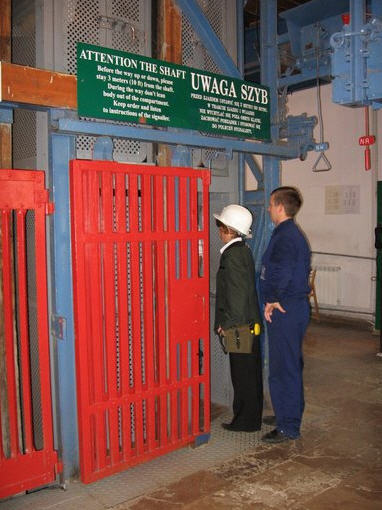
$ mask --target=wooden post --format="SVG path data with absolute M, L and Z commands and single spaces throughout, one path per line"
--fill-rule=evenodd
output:
M 8 412 L 7 386 L 6 373 L 5 350 L 5 335 L 4 326 L 3 301 L 2 278 L 3 269 L 2 254 L 2 238 L 0 234 L 0 337 L 0 413 L 2 436 L 3 451 L 5 455 L 9 456 L 9 435 Z M 11 61 L 11 0 L 0 0 L 0 61 Z M 10 124 L 0 123 L 0 169 L 8 168 L 12 168 L 12 146 L 11 139 L 12 133 Z
M 0 61 L 11 62 L 11 0 L 0 0 Z M 5 168 L 12 168 L 12 152 L 11 129 L 11 125 L 0 123 L 0 169 Z
M 181 11 L 175 5 L 174 0 L 162 0 L 159 2 L 158 15 L 158 40 L 157 53 L 159 59 L 178 64 L 182 64 L 182 38 L 181 40 L 182 26 Z M 171 151 L 168 145 L 159 144 L 158 149 L 158 162 L 159 166 L 170 166 L 171 162 Z

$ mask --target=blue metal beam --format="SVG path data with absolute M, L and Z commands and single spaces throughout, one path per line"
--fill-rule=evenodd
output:
M 256 162 L 252 157 L 245 158 L 248 165 L 258 184 L 259 188 L 263 186 L 263 179 L 264 177 L 262 172 L 260 168 Z
M 176 2 L 195 30 L 204 45 L 215 62 L 222 72 L 236 78 L 241 78 L 240 72 L 225 49 L 222 43 L 215 33 L 205 16 L 200 6 L 196 0 L 176 0 Z
M 13 109 L 11 108 L 6 108 L 0 107 L 0 123 L 8 124 L 12 124 L 13 122 Z
M 280 78 L 278 82 L 278 86 L 281 90 L 284 86 L 289 86 L 306 82 L 313 80 L 316 80 L 317 76 L 317 72 L 315 68 L 314 70 L 308 71 L 304 70 L 300 73 Z M 330 71 L 330 66 L 326 65 L 320 65 L 319 70 L 319 78 L 324 78 L 329 82 Z
M 351 62 L 352 70 L 352 78 L 355 103 L 362 103 L 366 98 L 366 93 L 365 82 L 367 81 L 366 68 L 366 58 L 364 50 L 365 50 L 363 39 L 360 34 L 362 28 L 365 22 L 366 3 L 365 0 L 350 0 L 350 25 L 351 31 L 357 35 L 351 38 L 351 45 L 353 58 Z
M 243 0 L 236 0 L 236 14 L 237 21 L 236 25 L 237 29 L 237 65 L 239 73 L 241 78 L 243 78 L 244 70 L 244 19 L 243 14 L 244 10 L 243 5 Z M 238 180 L 239 202 L 242 205 L 244 201 L 245 181 L 245 168 L 244 159 L 249 160 L 253 159 L 248 155 L 244 156 L 241 152 L 238 155 Z
M 200 135 L 194 133 L 174 132 L 148 128 L 106 123 L 75 120 L 64 118 L 58 119 L 58 130 L 63 133 L 97 135 L 135 139 L 143 141 L 162 143 L 177 145 L 186 145 L 196 147 L 224 149 L 229 149 L 234 151 L 255 154 L 272 155 L 276 155 L 281 158 L 290 159 L 299 157 L 299 148 L 296 146 L 292 146 L 280 143 L 276 144 L 244 141 L 237 139 L 217 138 Z
M 261 30 L 260 36 L 261 44 L 261 79 L 262 83 L 270 88 L 271 129 L 271 136 L 273 143 L 277 143 L 279 138 L 278 115 L 278 97 L 277 93 L 278 85 L 278 72 L 276 64 L 278 57 L 277 34 L 277 0 L 261 0 L 260 7 L 260 12 L 261 20 L 260 24 Z M 265 204 L 267 204 L 272 190 L 280 185 L 280 161 L 278 157 L 264 157 L 263 163 L 263 167 L 265 198 Z M 273 228 L 273 226 L 267 214 L 265 215 L 264 244 L 268 242 Z
M 55 206 L 55 212 L 51 219 L 50 230 L 50 238 L 52 258 L 52 307 L 54 316 L 62 318 L 65 334 L 59 338 L 55 338 L 56 377 L 57 385 L 56 391 L 59 411 L 58 427 L 59 431 L 59 449 L 64 468 L 63 479 L 67 480 L 76 474 L 78 470 L 78 444 L 77 421 L 75 363 L 72 277 L 71 266 L 70 206 L 69 183 L 69 161 L 75 157 L 75 136 L 51 134 L 50 139 L 49 184 L 53 194 L 53 199 Z

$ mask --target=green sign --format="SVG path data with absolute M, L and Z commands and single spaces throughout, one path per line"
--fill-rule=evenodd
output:
M 270 109 L 268 88 L 250 82 L 153 59 L 143 56 L 77 42 L 77 78 L 78 110 L 79 116 L 110 119 L 127 122 L 189 129 L 222 135 L 263 140 L 270 140 Z

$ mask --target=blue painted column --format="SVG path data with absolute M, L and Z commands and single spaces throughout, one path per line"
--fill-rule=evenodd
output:
M 51 281 L 51 295 L 53 315 L 52 324 L 55 360 L 56 398 L 59 415 L 57 425 L 58 431 L 59 453 L 64 466 L 63 479 L 67 480 L 77 474 L 79 467 L 76 392 L 73 307 L 72 267 L 71 260 L 70 198 L 69 187 L 69 161 L 75 158 L 75 135 L 68 135 L 50 134 L 49 145 L 49 176 L 50 188 L 53 194 L 52 199 L 55 205 L 55 210 L 50 223 Z M 59 323 L 62 327 L 56 327 Z
M 278 80 L 278 68 L 277 64 L 278 60 L 277 33 L 277 0 L 261 0 L 260 7 L 260 23 L 261 83 L 270 88 L 270 106 L 271 136 L 272 142 L 277 141 L 279 137 L 278 118 L 278 96 L 277 92 Z M 256 266 L 259 268 L 261 264 L 261 257 L 268 243 L 273 229 L 273 225 L 266 210 L 268 204 L 271 191 L 279 186 L 280 182 L 280 159 L 273 156 L 263 156 L 263 163 L 264 189 L 264 197 L 265 207 L 263 217 L 264 221 L 261 240 L 256 253 Z M 263 355 L 263 365 L 264 391 L 267 399 L 269 399 L 269 386 L 268 382 L 269 370 L 269 354 L 267 329 L 265 328 L 264 338 L 262 343 Z
M 244 37 L 243 0 L 236 0 L 237 33 L 237 65 L 239 73 L 242 79 L 244 75 Z M 245 157 L 243 153 L 239 151 L 238 156 L 238 181 L 239 203 L 244 205 L 245 185 Z M 252 161 L 252 155 L 246 158 Z
M 366 58 L 364 52 L 365 48 L 365 44 L 362 37 L 359 34 L 364 24 L 366 8 L 366 4 L 365 0 L 350 0 L 350 22 L 351 32 L 357 34 L 351 38 L 351 45 L 353 57 L 352 62 L 352 69 L 353 97 L 354 102 L 361 103 L 365 100 L 366 94 L 364 83 L 367 79 L 367 71 Z
M 277 142 L 279 137 L 278 118 L 278 96 L 277 92 L 278 80 L 278 68 L 277 64 L 278 60 L 277 33 L 277 0 L 261 0 L 260 9 L 260 26 L 261 30 L 260 34 L 261 50 L 261 83 L 270 88 L 270 106 L 271 134 L 272 142 Z M 265 204 L 265 209 L 268 203 L 270 194 L 272 190 L 280 185 L 280 158 L 272 156 L 263 156 L 263 165 Z M 268 214 L 264 214 L 264 220 L 263 247 L 268 243 L 273 227 L 270 221 Z M 259 256 L 263 255 L 260 249 Z

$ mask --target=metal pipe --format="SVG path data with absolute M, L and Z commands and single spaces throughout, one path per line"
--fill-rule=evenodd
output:
M 312 251 L 312 254 L 316 254 L 334 256 L 345 257 L 357 259 L 371 260 L 375 260 L 375 257 L 370 257 L 353 255 L 336 253 L 322 252 Z

